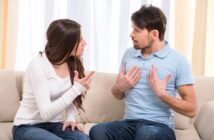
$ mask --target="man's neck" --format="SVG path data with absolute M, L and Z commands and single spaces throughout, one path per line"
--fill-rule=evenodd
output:
M 147 57 L 152 54 L 160 50 L 161 49 L 165 46 L 165 42 L 163 41 L 156 41 L 158 42 L 153 42 L 149 48 L 142 49 L 142 51 L 141 51 L 144 57 Z

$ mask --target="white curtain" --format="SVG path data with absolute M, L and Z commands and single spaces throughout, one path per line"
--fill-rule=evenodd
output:
M 152 4 L 161 8 L 167 17 L 168 21 L 166 35 L 165 37 L 173 48 L 174 34 L 174 13 L 173 13 L 175 4 L 174 0 L 59 0 L 20 0 L 19 5 L 19 15 L 18 38 L 16 57 L 16 65 L 15 69 L 24 71 L 32 59 L 37 55 L 39 51 L 43 51 L 46 40 L 46 31 L 48 26 L 53 20 L 61 18 L 68 18 L 79 22 L 82 26 L 83 35 L 87 43 L 84 55 L 84 63 L 86 70 L 91 70 L 114 73 L 118 71 L 121 59 L 124 52 L 128 47 L 132 47 L 132 42 L 129 36 L 131 29 L 131 19 L 130 21 L 131 14 L 140 8 L 142 4 Z

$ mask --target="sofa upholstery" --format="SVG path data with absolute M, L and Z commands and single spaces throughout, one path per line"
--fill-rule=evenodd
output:
M 87 93 L 83 105 L 85 111 L 79 110 L 79 111 L 76 117 L 77 121 L 82 124 L 84 128 L 84 132 L 88 134 L 91 127 L 97 123 L 102 122 L 107 122 L 121 119 L 123 115 L 124 107 L 124 102 L 116 100 L 112 95 L 110 91 L 112 86 L 115 82 L 116 74 L 96 72 L 92 81 L 91 88 Z M 197 116 L 192 119 L 186 117 L 178 113 L 174 113 L 175 129 L 177 140 L 214 140 L 214 81 L 214 77 L 195 77 L 195 87 L 198 105 L 197 103 Z M 12 136 L 11 129 L 13 124 L 13 120 L 20 101 L 22 96 L 22 85 L 24 72 L 20 72 L 7 70 L 0 70 L 0 140 L 12 140 Z

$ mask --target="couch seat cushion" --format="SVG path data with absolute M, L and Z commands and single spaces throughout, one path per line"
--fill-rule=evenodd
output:
M 12 122 L 9 122 L 5 123 L 0 123 L 0 140 L 13 140 L 12 135 L 12 129 L 13 123 Z
M 194 126 L 192 125 L 190 125 L 189 129 L 183 130 L 176 129 L 175 131 L 176 133 L 176 139 L 179 140 L 201 140 Z

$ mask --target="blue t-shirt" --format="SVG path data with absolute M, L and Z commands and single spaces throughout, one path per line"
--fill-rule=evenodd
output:
M 165 124 L 174 130 L 174 123 L 172 120 L 172 111 L 167 104 L 160 100 L 157 96 L 152 90 L 148 83 L 148 76 L 153 64 L 156 68 L 158 78 L 162 80 L 168 75 L 170 74 L 171 76 L 166 86 L 167 94 L 171 96 L 175 96 L 177 87 L 183 85 L 192 84 L 194 83 L 192 75 L 191 68 L 186 58 L 171 48 L 166 43 L 164 47 L 155 53 L 150 55 L 146 58 L 142 56 L 141 50 L 137 50 L 134 48 L 128 48 L 123 57 L 122 64 L 127 72 L 134 66 L 140 67 L 142 71 L 141 78 L 134 87 L 129 90 L 125 92 L 125 110 L 124 119 L 144 119 L 153 121 Z

